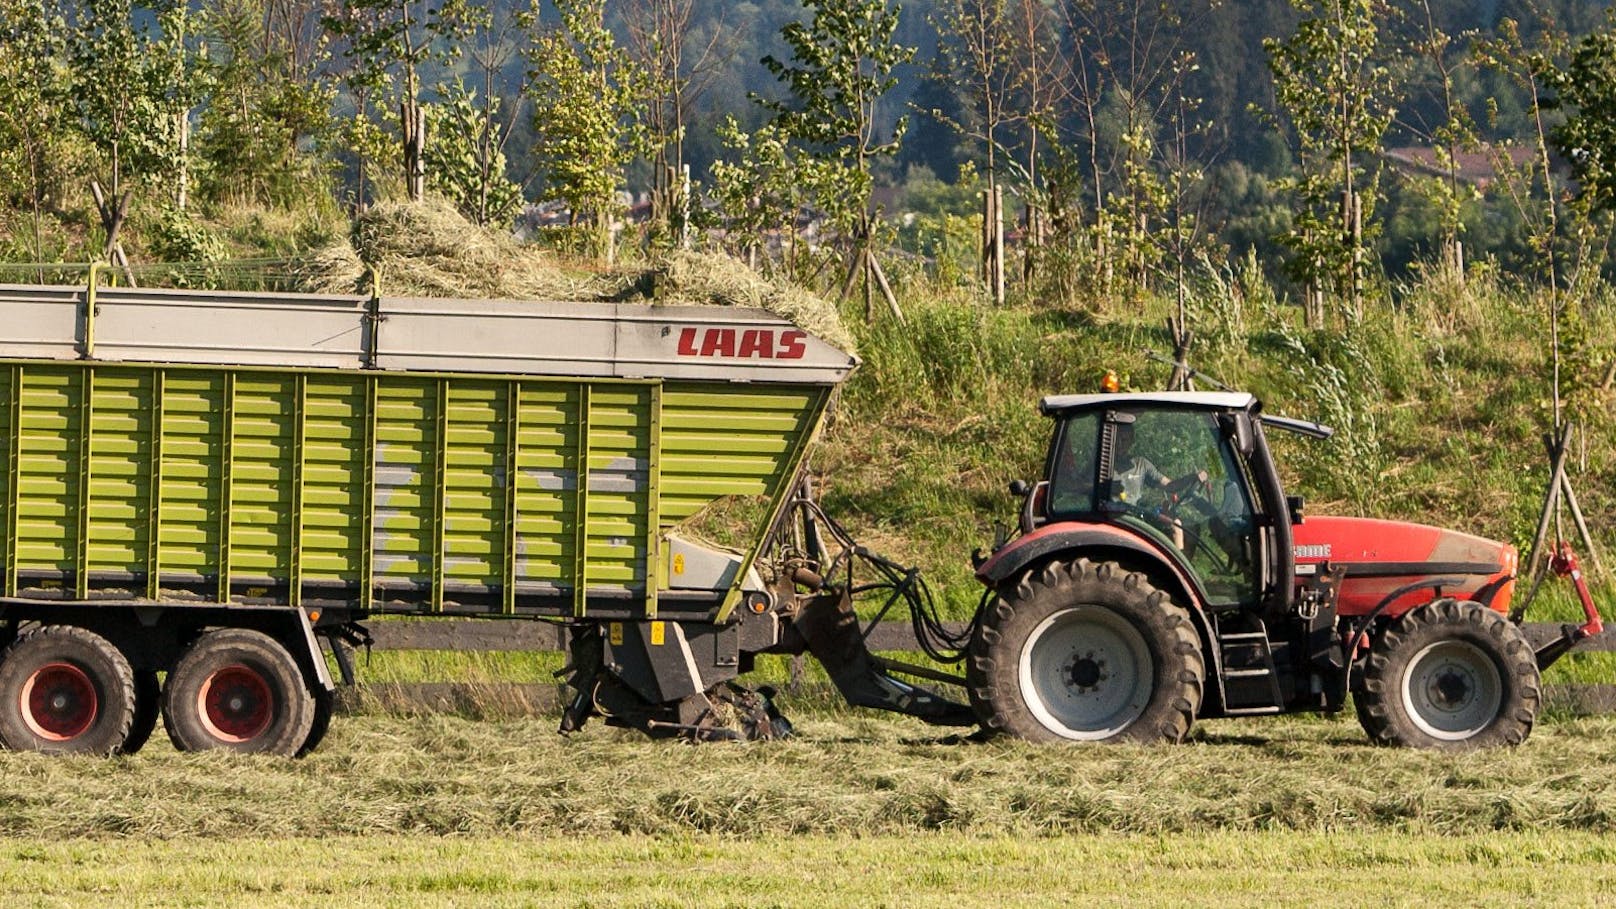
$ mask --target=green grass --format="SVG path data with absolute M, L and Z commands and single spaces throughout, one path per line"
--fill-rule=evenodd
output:
M 195 839 L 143 842 L 9 840 L 0 842 L 0 881 L 9 905 L 358 906 L 484 906 L 946 907 L 957 909 L 1086 904 L 1236 906 L 1287 904 L 1373 907 L 1411 904 L 1601 905 L 1616 882 L 1616 842 L 1588 834 L 1476 833 L 1446 839 L 1384 832 L 1324 833 L 1251 832 L 1157 836 L 983 837 L 944 833 L 902 837 L 765 837 L 740 841 L 720 837 L 506 838 L 478 840 L 404 837 L 238 840 Z

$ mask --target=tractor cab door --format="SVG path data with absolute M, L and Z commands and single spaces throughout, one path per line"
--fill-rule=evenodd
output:
M 1207 605 L 1215 609 L 1259 606 L 1266 588 L 1266 548 L 1260 511 L 1242 451 L 1241 424 L 1229 414 L 1205 409 L 1177 409 L 1140 406 L 1072 414 L 1065 422 L 1051 458 L 1048 503 L 1051 519 L 1099 519 L 1125 526 L 1167 548 L 1194 579 Z

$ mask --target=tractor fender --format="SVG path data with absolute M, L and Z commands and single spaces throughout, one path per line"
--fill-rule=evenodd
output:
M 1007 582 L 1051 560 L 1079 556 L 1121 562 L 1148 575 L 1155 586 L 1181 598 L 1197 631 L 1210 678 L 1222 673 L 1220 648 L 1213 646 L 1214 632 L 1202 598 L 1176 553 L 1166 551 L 1149 539 L 1113 525 L 1065 522 L 1045 526 L 1022 536 L 1000 549 L 977 569 L 978 580 L 991 589 L 999 589 Z
M 986 586 L 997 589 L 1008 580 L 1039 564 L 1067 554 L 1081 555 L 1085 552 L 1105 553 L 1102 558 L 1121 558 L 1138 564 L 1161 581 L 1171 580 L 1194 614 L 1202 611 L 1203 601 L 1176 553 L 1169 552 L 1143 536 L 1113 525 L 1063 522 L 1044 526 L 1018 538 L 997 551 L 977 569 L 977 579 Z

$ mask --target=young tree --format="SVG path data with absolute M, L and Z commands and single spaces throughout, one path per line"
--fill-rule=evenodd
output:
M 1442 259 L 1457 281 L 1463 282 L 1465 268 L 1462 236 L 1464 229 L 1462 218 L 1463 203 L 1475 193 L 1459 177 L 1459 153 L 1476 148 L 1478 140 L 1475 124 L 1457 91 L 1457 81 L 1462 60 L 1455 60 L 1452 50 L 1455 37 L 1439 26 L 1430 0 L 1419 0 L 1415 34 L 1412 46 L 1413 53 L 1429 66 L 1436 79 L 1438 96 L 1435 100 L 1442 119 L 1436 122 L 1421 121 L 1407 124 L 1411 132 L 1424 138 L 1435 150 L 1437 163 L 1443 173 L 1439 179 L 1421 181 L 1418 188 L 1435 206 L 1438 213 Z
M 424 152 L 427 125 L 424 113 L 422 71 L 430 62 L 448 67 L 460 58 L 461 42 L 485 19 L 486 11 L 471 0 L 345 0 L 321 20 L 328 32 L 343 43 L 343 53 L 352 65 L 349 82 L 367 93 L 383 94 L 397 88 L 403 174 L 407 197 L 413 201 L 421 199 L 426 181 Z
M 617 193 L 624 182 L 623 167 L 641 153 L 645 137 L 634 100 L 642 95 L 641 75 L 604 23 L 604 0 L 555 0 L 561 21 L 554 27 L 540 23 L 538 0 L 526 18 L 532 37 L 527 53 L 529 70 L 524 92 L 533 104 L 532 115 L 550 192 L 568 203 L 574 221 L 595 226 L 598 254 L 609 261 L 612 254 L 611 226 L 618 212 Z
M 1017 104 L 1024 92 L 1028 71 L 1019 57 L 1010 0 L 952 0 L 938 26 L 943 39 L 938 51 L 948 70 L 959 80 L 961 91 L 970 102 L 970 120 L 950 123 L 960 133 L 981 143 L 986 185 L 982 237 L 982 276 L 995 303 L 1003 305 L 1005 293 L 1003 261 L 1003 219 L 997 208 L 1002 196 L 998 175 L 1002 130 L 1024 119 L 1026 111 Z
M 523 205 L 522 187 L 510 179 L 506 150 L 522 110 L 522 98 L 507 95 L 503 73 L 516 60 L 524 29 L 513 11 L 496 9 L 468 52 L 479 87 L 468 87 L 463 79 L 441 90 L 444 102 L 436 108 L 436 139 L 426 150 L 430 182 L 434 189 L 453 201 L 464 216 L 481 226 L 508 226 Z
M 476 91 L 458 84 L 445 89 L 445 100 L 432 108 L 437 131 L 435 141 L 426 148 L 429 186 L 453 203 L 466 218 L 481 226 L 497 226 L 507 228 L 520 210 L 523 200 L 521 187 L 509 179 L 504 145 L 510 134 L 509 126 L 501 122 L 501 97 L 495 95 L 484 100 L 478 97 Z
M 210 102 L 201 114 L 197 148 L 204 167 L 202 190 L 208 198 L 291 206 L 327 189 L 319 160 L 303 146 L 307 140 L 324 135 L 331 126 L 330 110 L 335 90 L 317 71 L 323 59 L 323 39 L 308 36 L 314 12 L 306 7 L 300 15 L 278 0 L 211 0 L 201 8 L 200 23 L 209 58 Z
M 32 260 L 39 262 L 45 259 L 43 228 L 45 212 L 66 180 L 67 144 L 65 140 L 69 88 L 64 60 L 64 25 L 61 19 L 33 0 L 0 0 L 0 182 L 14 203 L 27 206 L 31 217 Z
M 1370 259 L 1368 251 L 1376 231 L 1380 140 L 1395 114 L 1389 68 L 1381 58 L 1380 31 L 1385 12 L 1376 0 L 1292 0 L 1303 16 L 1293 37 L 1265 41 L 1279 105 L 1296 133 L 1302 172 L 1286 184 L 1299 200 L 1293 228 L 1281 241 L 1292 250 L 1291 271 L 1310 291 L 1308 312 L 1316 325 L 1324 319 L 1318 296 L 1326 284 L 1332 287 L 1343 301 L 1346 315 L 1356 319 Z
M 877 104 L 897 84 L 892 70 L 913 58 L 914 49 L 893 43 L 899 14 L 883 0 L 803 0 L 812 15 L 808 22 L 789 22 L 780 32 L 792 54 L 788 62 L 769 54 L 762 59 L 763 66 L 785 86 L 789 97 L 778 101 L 753 97 L 774 115 L 773 121 L 803 152 L 802 168 L 818 204 L 850 241 L 846 279 L 842 283 L 843 299 L 862 278 L 867 318 L 872 315 L 872 290 L 877 286 L 896 317 L 903 317 L 875 254 L 874 217 L 870 209 L 872 161 L 898 152 L 908 119 L 901 116 L 886 142 L 877 135 Z
M 197 87 L 183 40 L 187 29 L 187 9 L 172 0 L 147 0 L 138 7 L 147 15 L 136 17 L 136 0 L 85 0 L 63 5 L 68 38 L 66 52 L 72 79 L 72 115 L 76 128 L 97 151 L 100 176 L 90 182 L 104 233 L 103 257 L 128 267 L 118 234 L 127 215 L 133 191 L 126 185 L 132 180 L 180 180 L 184 168 L 183 119 L 193 104 Z
M 656 221 L 682 243 L 687 235 L 687 210 L 690 200 L 684 196 L 686 127 L 694 107 L 733 58 L 738 44 L 720 13 L 703 36 L 692 28 L 697 7 L 695 0 L 625 0 L 621 16 L 627 30 L 627 48 L 643 76 L 644 96 L 638 101 L 648 136 Z
M 805 201 L 800 173 L 787 136 L 778 126 L 766 125 L 750 135 L 742 131 L 731 115 L 717 131 L 732 159 L 721 159 L 712 165 L 712 196 L 723 227 L 725 244 L 732 254 L 744 256 L 750 265 L 757 268 L 769 231 L 785 227 L 789 232 Z

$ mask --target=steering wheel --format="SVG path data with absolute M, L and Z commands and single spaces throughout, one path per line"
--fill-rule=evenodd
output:
M 1202 469 L 1171 480 L 1160 488 L 1165 500 L 1161 509 L 1164 514 L 1175 516 L 1181 507 L 1193 498 L 1197 498 L 1210 505 L 1211 486 L 1208 472 Z

